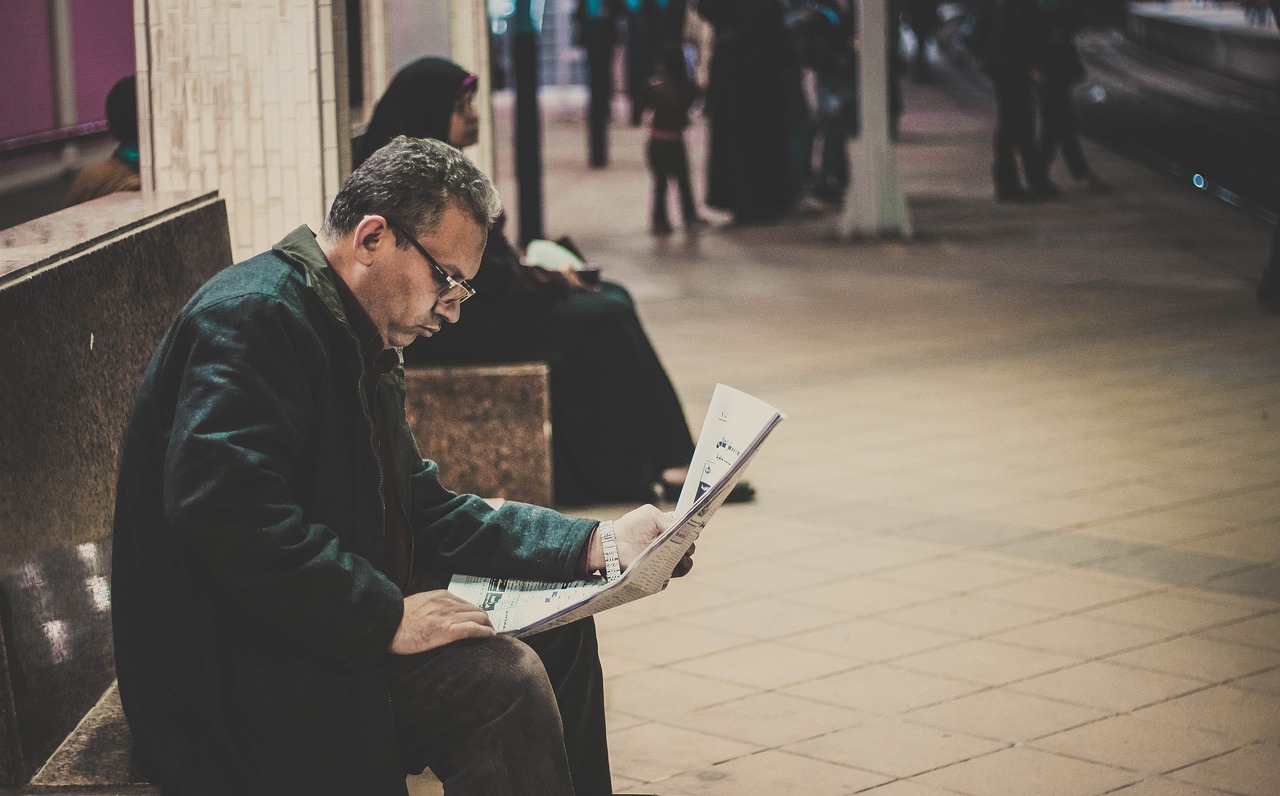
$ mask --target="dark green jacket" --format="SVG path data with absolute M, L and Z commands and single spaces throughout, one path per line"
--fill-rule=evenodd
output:
M 397 471 L 382 473 L 359 380 L 363 358 L 323 255 L 310 231 L 303 226 L 268 252 L 222 271 L 201 288 L 180 313 L 156 352 L 139 388 L 124 441 L 114 524 L 113 603 L 117 669 L 123 705 L 150 774 L 175 794 L 404 794 L 383 663 L 403 612 L 402 593 L 380 570 L 383 556 L 383 479 L 393 479 L 414 533 L 414 569 L 550 579 L 571 577 L 593 523 L 529 505 L 508 503 L 496 511 L 475 496 L 458 496 L 439 485 L 436 464 L 422 459 L 403 417 L 403 372 L 398 368 L 379 382 L 377 394 L 394 422 Z

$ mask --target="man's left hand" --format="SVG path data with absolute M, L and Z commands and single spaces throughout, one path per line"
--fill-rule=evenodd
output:
M 653 505 L 646 504 L 626 514 L 614 521 L 614 530 L 618 549 L 620 566 L 624 571 L 646 549 L 653 540 L 669 528 L 674 518 L 674 513 L 661 511 Z M 592 535 L 589 567 L 594 570 L 604 568 L 603 550 L 597 533 Z M 692 557 L 695 548 L 691 546 L 672 573 L 672 577 L 680 577 L 688 573 L 693 566 Z

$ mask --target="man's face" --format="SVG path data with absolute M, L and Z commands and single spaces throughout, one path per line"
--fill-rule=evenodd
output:
M 406 346 L 419 336 L 430 337 L 441 329 L 444 323 L 456 323 L 460 314 L 460 301 L 443 301 L 440 295 L 446 286 L 420 252 L 412 246 L 402 249 L 396 246 L 393 232 L 384 226 L 385 245 L 378 246 L 361 303 L 380 330 L 387 345 Z M 434 233 L 419 237 L 418 241 L 448 275 L 457 280 L 469 280 L 477 274 L 488 231 L 454 205 L 449 205 Z

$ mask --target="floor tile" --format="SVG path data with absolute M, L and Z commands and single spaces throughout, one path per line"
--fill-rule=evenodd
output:
M 1280 792 L 1280 745 L 1270 744 L 1256 744 L 1189 767 L 1169 775 L 1176 780 L 1210 786 L 1249 796 L 1274 796 Z
M 1185 542 L 1179 547 L 1189 550 L 1261 563 L 1269 563 L 1280 560 L 1280 536 L 1276 523 L 1267 522 L 1260 524 L 1241 528 Z
M 974 796 L 1090 796 L 1106 793 L 1136 780 L 1138 776 L 1131 772 L 1025 748 L 1011 748 L 919 776 L 920 781 Z
M 1137 669 L 1104 662 L 1088 662 L 1070 668 L 1020 682 L 1012 686 L 1012 690 L 1109 710 L 1130 710 L 1166 700 L 1204 687 L 1203 681 L 1181 676 Z
M 606 691 L 606 703 L 609 708 L 636 716 L 652 718 L 740 698 L 752 693 L 752 689 L 723 681 L 673 670 L 663 667 L 624 674 L 610 679 Z
M 1045 573 L 1012 583 L 983 590 L 977 593 L 981 597 L 1060 612 L 1077 611 L 1131 598 L 1152 590 L 1151 585 L 1134 582 L 1122 582 L 1066 573 Z
M 1049 610 L 996 601 L 974 596 L 959 596 L 942 600 L 936 599 L 924 604 L 884 612 L 881 618 L 951 633 L 973 636 L 980 636 L 1040 621 L 1052 615 Z
M 1085 618 L 1092 618 L 1184 633 L 1230 622 L 1252 615 L 1257 610 L 1237 605 L 1231 605 L 1199 599 L 1191 595 L 1170 592 L 1146 595 L 1085 612 L 1079 615 Z
M 1075 665 L 1080 658 L 983 640 L 973 640 L 896 659 L 894 665 L 901 668 L 927 672 L 989 685 L 1000 685 Z
M 1280 651 L 1280 613 L 1271 613 L 1266 615 L 1254 617 L 1229 624 L 1220 625 L 1201 631 L 1198 635 L 1203 637 Z
M 689 622 L 725 632 L 762 638 L 768 638 L 801 632 L 838 623 L 847 619 L 847 614 L 787 600 L 770 598 L 757 598 L 723 607 L 712 608 L 685 617 Z
M 649 786 L 648 791 L 685 796 L 772 796 L 795 791 L 799 785 L 806 796 L 842 796 L 863 791 L 885 781 L 886 777 L 874 773 L 775 750 L 765 751 L 685 772 Z
M 943 701 L 980 690 L 980 686 L 948 678 L 907 671 L 883 665 L 874 664 L 818 680 L 784 688 L 781 692 L 871 713 L 894 714 Z
M 786 593 L 789 600 L 820 608 L 837 609 L 844 613 L 843 620 L 852 616 L 868 616 L 903 607 L 936 600 L 943 596 L 940 591 L 921 586 L 895 583 L 877 578 L 866 577 L 829 581 L 813 586 L 802 585 Z
M 755 746 L 682 729 L 648 723 L 609 733 L 609 749 L 612 770 L 622 777 L 645 783 L 666 779 L 681 773 L 751 754 L 760 750 Z
M 886 719 L 850 728 L 789 745 L 784 749 L 800 754 L 879 773 L 892 777 L 907 777 L 1004 748 L 1006 743 L 969 736 L 952 731 L 921 726 L 894 719 Z
M 988 636 L 988 640 L 1034 648 L 1084 658 L 1094 658 L 1153 643 L 1169 637 L 1169 631 L 1098 621 L 1073 615 L 1021 627 Z
M 953 644 L 963 640 L 961 636 L 872 617 L 852 620 L 823 628 L 787 637 L 786 642 L 797 647 L 839 655 L 858 661 L 884 661 L 924 650 Z
M 912 722 L 963 732 L 972 735 L 1017 743 L 1048 735 L 1105 717 L 1108 711 L 1018 693 L 1005 689 L 991 689 L 907 713 L 904 718 Z
M 1138 650 L 1116 654 L 1107 659 L 1111 662 L 1219 682 L 1251 674 L 1280 665 L 1280 653 L 1261 649 L 1195 637 L 1180 637 L 1148 646 Z
M 1030 747 L 1149 774 L 1163 774 L 1240 747 L 1238 742 L 1217 733 L 1173 725 L 1139 720 L 1122 714 L 1033 741 Z
M 1223 791 L 1216 789 L 1208 789 L 1175 781 L 1171 779 L 1162 777 L 1152 777 L 1113 792 L 1114 796 L 1222 796 Z
M 663 718 L 663 723 L 765 747 L 777 747 L 873 720 L 875 716 L 847 708 L 775 692 L 766 692 L 696 710 L 670 714 Z
M 1201 728 L 1228 736 L 1243 743 L 1261 742 L 1280 743 L 1280 697 L 1224 686 L 1217 686 L 1168 700 L 1134 712 L 1134 718 L 1172 724 L 1177 726 Z
M 1227 574 L 1207 580 L 1202 584 L 1204 588 L 1236 594 L 1247 595 L 1280 603 L 1280 567 L 1272 565 L 1263 565 L 1254 568 L 1231 574 Z
M 861 796 L 954 796 L 955 791 L 945 790 L 924 784 L 912 779 L 903 779 L 862 792 Z
M 813 568 L 819 571 L 842 575 L 869 573 L 900 567 L 904 565 L 946 554 L 946 550 L 935 545 L 919 544 L 907 540 L 887 539 L 880 536 L 850 540 L 832 540 L 825 544 L 807 546 L 801 549 L 787 551 L 781 554 L 785 560 Z
M 738 647 L 756 641 L 753 636 L 714 628 L 678 619 L 668 618 L 610 631 L 600 645 L 611 654 L 651 664 L 665 664 L 697 657 L 729 648 Z
M 672 665 L 675 669 L 761 689 L 771 689 L 815 679 L 853 668 L 856 664 L 847 658 L 799 648 L 789 643 L 761 642 L 735 647 L 718 654 L 702 654 Z
M 993 548 L 1007 554 L 1031 559 L 1068 565 L 1074 565 L 1116 556 L 1132 552 L 1139 546 L 1119 540 L 1075 532 L 1061 532 L 1023 539 Z
M 956 593 L 967 593 L 989 586 L 1022 579 L 1028 574 L 1026 570 L 953 556 L 904 566 L 882 573 L 879 578 L 891 581 L 906 583 Z
M 1252 691 L 1258 691 L 1280 697 L 1280 667 L 1258 674 L 1232 681 L 1231 685 L 1236 688 Z

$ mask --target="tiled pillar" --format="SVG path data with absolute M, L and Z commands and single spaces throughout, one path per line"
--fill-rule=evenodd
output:
M 495 178 L 494 165 L 493 113 L 492 109 L 489 48 L 489 21 L 486 3 L 475 0 L 449 0 L 451 59 L 477 77 L 477 94 L 475 106 L 479 116 L 480 128 L 480 141 L 468 150 L 467 155 L 487 174 Z
M 217 189 L 226 200 L 234 254 L 238 260 L 266 248 L 300 222 L 318 226 L 345 173 L 350 146 L 346 91 L 345 58 L 335 57 L 335 41 L 346 50 L 342 0 L 135 0 L 141 154 L 144 191 L 194 193 Z

